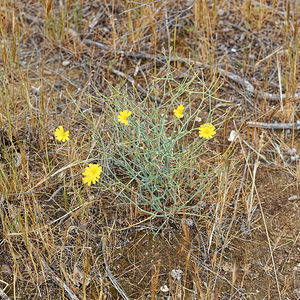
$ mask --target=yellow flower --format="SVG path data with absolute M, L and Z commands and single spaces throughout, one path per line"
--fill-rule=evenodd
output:
M 62 126 L 58 126 L 60 127 L 55 130 L 55 138 L 59 141 L 60 141 L 64 142 L 69 140 L 69 131 L 64 132 L 63 128 Z
M 183 118 L 183 112 L 184 108 L 183 105 L 179 105 L 176 110 L 175 108 L 173 111 L 176 117 L 179 118 Z
M 215 128 L 211 123 L 207 123 L 202 125 L 201 125 L 199 129 L 199 136 L 208 139 L 212 138 L 216 133 Z
M 90 164 L 88 165 L 90 166 L 86 167 L 85 172 L 82 173 L 85 177 L 82 178 L 84 185 L 86 182 L 90 186 L 92 182 L 94 184 L 99 180 L 101 172 L 102 172 L 102 167 L 97 164 Z
M 128 125 L 128 121 L 127 118 L 131 115 L 131 111 L 125 110 L 123 111 L 121 111 L 119 116 L 118 114 L 118 121 L 121 123 L 125 123 L 123 124 Z

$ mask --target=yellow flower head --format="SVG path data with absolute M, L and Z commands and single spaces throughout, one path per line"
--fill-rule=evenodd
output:
M 183 118 L 183 112 L 184 108 L 183 105 L 180 105 L 177 107 L 178 108 L 173 110 L 174 114 L 177 118 Z
M 101 172 L 102 172 L 102 167 L 97 164 L 90 164 L 88 165 L 90 166 L 86 167 L 85 172 L 82 173 L 85 177 L 82 178 L 84 184 L 88 183 L 89 187 L 91 184 L 91 183 L 95 184 L 99 180 Z
M 216 133 L 215 128 L 211 123 L 207 123 L 202 125 L 201 125 L 199 129 L 199 136 L 208 139 L 212 138 Z
M 62 126 L 58 126 L 60 127 L 55 130 L 55 138 L 59 141 L 60 141 L 64 142 L 69 140 L 69 131 L 64 132 L 63 128 Z
M 123 111 L 121 111 L 119 116 L 118 114 L 118 121 L 121 123 L 125 123 L 123 124 L 128 125 L 128 121 L 127 118 L 131 115 L 131 111 L 125 110 Z

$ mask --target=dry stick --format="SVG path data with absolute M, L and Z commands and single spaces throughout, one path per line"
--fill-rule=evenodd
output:
M 40 259 L 42 264 L 44 268 L 44 269 L 48 270 L 51 276 L 58 284 L 58 285 L 63 287 L 65 291 L 68 295 L 71 300 L 79 300 L 79 299 L 67 285 L 57 276 L 54 272 L 46 263 L 40 255 L 38 253 L 39 259 Z
M 40 230 L 44 228 L 48 227 L 60 221 L 60 223 L 68 217 L 74 212 L 91 204 L 95 202 L 96 201 L 91 201 L 89 202 L 85 202 L 82 204 L 76 207 L 72 210 L 68 212 L 60 217 L 43 226 L 38 228 Z M 7 235 L 12 236 L 21 236 L 24 234 L 19 232 L 17 233 L 10 233 Z M 30 230 L 32 231 L 28 231 L 28 233 L 34 233 L 32 232 L 38 233 L 38 231 L 36 230 Z
M 78 85 L 77 85 L 68 78 L 61 74 L 61 73 L 54 70 L 51 70 L 51 69 L 44 66 L 44 69 L 50 73 L 51 75 L 54 74 L 60 77 L 64 80 L 66 81 L 75 88 L 78 89 Z
M 126 75 L 126 74 L 118 70 L 114 69 L 112 69 L 112 72 L 117 75 L 124 78 L 128 81 L 134 86 L 136 86 L 138 90 L 146 95 L 148 94 L 146 90 L 139 84 L 136 83 L 134 79 L 130 75 Z M 107 51 L 111 51 L 115 53 L 122 54 L 129 56 L 123 51 L 113 51 L 107 46 L 101 43 L 92 41 L 93 40 L 85 39 L 84 42 L 87 45 L 93 45 L 102 50 Z M 157 97 L 151 94 L 149 94 L 150 99 L 159 103 L 162 101 Z M 147 58 L 152 59 L 153 59 L 153 56 L 149 54 L 150 55 L 146 54 L 146 57 L 145 56 L 139 57 L 142 58 Z M 136 58 L 139 58 L 138 54 L 139 53 L 134 53 Z
M 59 286 L 62 286 L 67 294 L 71 300 L 79 300 L 79 299 L 73 292 L 55 273 L 48 265 L 37 251 L 34 251 L 40 260 L 44 269 L 46 269 L 50 274 L 53 280 L 57 282 Z M 32 251 L 34 248 L 31 242 L 28 239 L 28 243 L 30 246 Z
M 112 72 L 119 76 L 123 77 L 124 78 L 129 81 L 132 85 L 136 86 L 138 90 L 146 95 L 148 94 L 146 90 L 139 84 L 136 84 L 135 80 L 129 75 L 127 75 L 124 73 L 118 70 L 114 69 L 112 69 Z M 157 103 L 161 103 L 161 100 L 157 97 L 151 94 L 149 94 L 149 96 L 152 101 L 156 101 Z
M 300 130 L 300 121 L 298 121 L 294 123 L 266 123 L 249 121 L 246 123 L 251 127 L 257 127 L 265 129 L 273 129 L 277 130 L 288 129 Z
M 103 258 L 106 269 L 107 274 L 110 280 L 116 289 L 122 297 L 123 299 L 128 300 L 129 300 L 125 293 L 112 274 L 109 268 L 106 257 L 105 247 L 105 243 L 103 237 L 101 238 L 102 246 L 102 250 Z
M 233 81 L 240 84 L 251 94 L 255 94 L 255 90 L 252 84 L 247 80 L 231 72 L 218 68 L 218 72 L 224 76 L 226 76 L 232 80 Z M 259 91 L 257 95 L 258 99 L 267 99 L 273 101 L 280 101 L 288 97 L 287 96 L 286 94 L 281 94 L 280 96 L 264 92 L 260 91 Z M 297 98 L 300 96 L 300 93 L 296 93 L 295 92 L 294 97 Z
M 260 163 L 259 160 L 259 155 L 258 155 L 261 151 L 263 146 L 262 143 L 263 139 L 263 135 L 260 140 L 259 147 L 257 155 L 253 172 L 252 173 L 249 167 L 249 171 L 251 178 L 252 176 L 253 188 L 251 194 L 255 193 L 257 197 L 259 206 L 261 213 L 264 226 L 267 238 L 272 264 L 275 277 L 276 284 L 279 298 L 281 300 L 281 294 L 280 287 L 277 274 L 276 266 L 274 258 L 273 251 L 267 225 L 263 209 L 259 195 L 255 182 L 255 174 L 258 168 Z
M 276 56 L 277 70 L 278 76 L 279 92 L 280 98 L 280 102 L 281 112 L 283 112 L 284 108 L 284 106 L 282 96 L 282 86 L 281 81 L 282 83 L 281 76 L 281 70 L 279 61 L 278 56 L 277 54 Z
M 293 244 L 288 255 L 284 261 L 284 262 L 281 268 L 280 272 L 282 272 L 285 266 L 289 259 L 292 252 L 293 251 L 296 244 L 300 235 L 300 231 L 299 231 L 297 236 L 293 243 Z
M 116 51 L 113 50 L 108 46 L 104 44 L 100 43 L 87 39 L 82 41 L 89 46 L 93 45 L 102 50 L 120 54 L 130 57 L 138 58 L 149 59 L 155 60 L 159 62 L 164 62 L 167 58 L 163 56 L 159 55 L 155 56 L 147 53 L 127 52 L 122 50 Z M 252 84 L 247 80 L 231 72 L 224 70 L 220 68 L 217 68 L 217 71 L 224 76 L 229 78 L 233 81 L 243 86 L 245 90 L 253 95 L 255 94 L 255 90 Z M 210 66 L 197 61 L 180 57 L 170 56 L 168 58 L 170 62 L 178 61 L 187 64 L 193 64 L 199 67 L 204 68 L 209 68 Z M 281 97 L 277 95 L 259 91 L 257 95 L 258 99 L 268 99 L 274 101 L 279 101 L 287 98 L 287 94 L 282 94 Z M 300 97 L 300 93 L 295 93 L 292 97 L 296 98 Z
M 263 62 L 271 57 L 275 54 L 281 51 L 282 51 L 283 47 L 281 46 L 280 46 L 271 53 L 257 62 L 255 64 L 255 68 L 256 68 Z
M 241 141 L 248 147 L 252 150 L 268 164 L 268 165 L 273 164 L 277 166 L 276 163 L 271 162 L 268 160 L 266 158 L 263 154 L 260 153 L 250 145 L 247 141 L 244 140 L 240 140 L 240 144 L 241 142 Z
M 252 180 L 251 199 L 253 196 L 254 190 L 257 197 L 259 205 L 266 234 L 269 248 L 272 262 L 273 269 L 274 271 L 277 288 L 279 299 L 281 300 L 281 295 L 279 283 L 276 268 L 274 257 L 268 230 L 267 225 L 265 218 L 263 209 L 258 192 L 256 187 L 255 180 L 255 175 L 260 163 L 259 161 L 259 157 L 262 157 L 262 154 L 260 154 L 262 147 L 262 142 L 260 142 L 259 150 L 257 151 L 250 146 L 247 142 L 243 140 L 244 143 L 249 147 L 255 151 L 257 155 L 253 172 L 251 172 L 251 170 L 247 162 L 248 159 L 246 159 L 247 166 Z M 242 143 L 242 141 L 239 136 L 238 136 L 243 153 L 246 158 L 245 153 Z
M 261 202 L 257 189 L 255 184 L 254 186 L 255 191 L 258 201 L 261 212 L 262 218 L 264 225 L 266 234 L 271 257 L 273 269 L 275 277 L 276 284 L 279 298 L 281 300 L 281 294 L 280 287 L 277 274 L 276 266 L 274 258 L 273 251 L 271 243 L 271 239 L 270 239 L 266 221 Z
M 0 299 L 5 300 L 10 300 L 10 299 L 1 287 L 0 290 Z
M 72 167 L 76 166 L 80 164 L 92 162 L 94 160 L 92 159 L 88 159 L 81 161 L 77 161 L 73 162 L 66 166 L 65 166 L 58 170 L 54 173 L 50 175 L 49 175 L 36 184 L 36 185 L 28 190 L 27 193 L 32 191 L 37 187 L 39 186 L 50 178 L 52 178 L 63 171 Z
M 279 283 L 277 273 L 275 262 L 273 254 L 273 250 L 272 248 L 268 230 L 263 209 L 258 192 L 256 187 L 255 180 L 255 174 L 258 168 L 260 163 L 258 159 L 261 157 L 260 150 L 261 152 L 262 145 L 260 145 L 260 149 L 257 151 L 255 151 L 257 155 L 253 173 L 251 171 L 248 165 L 249 164 L 247 164 L 250 175 L 252 179 L 253 187 L 251 191 L 251 197 L 253 196 L 254 190 L 257 197 L 259 205 L 266 234 L 269 248 L 272 262 L 273 269 L 274 271 L 277 289 L 279 297 L 280 300 L 281 300 L 281 295 Z M 241 140 L 239 137 L 241 147 L 242 145 Z M 244 152 L 243 146 L 242 148 L 243 150 L 243 154 Z
M 89 46 L 95 46 L 100 49 L 106 51 L 119 54 L 124 55 L 128 57 L 140 58 L 145 59 L 155 59 L 155 55 L 153 55 L 146 53 L 132 52 L 134 51 L 128 52 L 121 50 L 115 51 L 113 50 L 108 46 L 104 44 L 87 39 L 83 40 L 83 42 Z M 157 60 L 162 62 L 165 61 L 165 58 L 161 56 L 157 56 L 156 59 Z
M 210 272 L 220 279 L 223 280 L 229 284 L 236 292 L 240 294 L 240 290 L 231 284 L 233 283 L 225 277 L 214 271 L 208 267 L 203 263 L 195 256 L 192 254 L 191 253 L 191 258 L 199 265 L 206 270 Z M 242 296 L 244 300 L 245 299 L 246 299 L 245 297 L 241 295 L 239 296 Z M 185 247 L 184 249 L 187 251 Z

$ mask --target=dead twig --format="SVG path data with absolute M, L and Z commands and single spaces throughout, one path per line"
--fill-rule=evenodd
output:
M 210 68 L 210 66 L 198 61 L 193 60 L 180 57 L 174 56 L 165 57 L 161 55 L 153 55 L 146 53 L 141 53 L 130 51 L 132 52 L 127 52 L 123 50 L 118 50 L 114 51 L 108 46 L 104 44 L 100 43 L 87 39 L 83 40 L 86 45 L 91 46 L 95 46 L 100 49 L 105 51 L 109 51 L 115 53 L 129 57 L 137 58 L 141 59 L 150 59 L 154 60 L 158 63 L 166 62 L 167 58 L 170 62 L 174 62 L 178 61 L 187 64 L 192 64 L 199 67 L 204 68 Z M 241 77 L 240 76 L 228 71 L 221 68 L 217 68 L 217 70 L 222 76 L 227 77 L 233 81 L 241 85 L 248 92 L 252 95 L 256 94 L 255 93 L 255 88 L 248 80 Z M 276 95 L 260 91 L 258 91 L 257 96 L 260 99 L 267 99 L 273 101 L 281 101 L 288 97 L 286 94 Z M 300 93 L 295 93 L 292 97 L 296 98 L 300 97 Z
M 87 39 L 85 39 L 84 42 L 86 45 L 91 46 L 96 46 L 96 47 L 105 51 L 109 51 L 111 50 L 110 47 L 104 44 L 97 42 Z
M 110 280 L 116 289 L 122 297 L 123 299 L 128 300 L 130 299 L 126 296 L 126 295 L 124 291 L 118 283 L 112 274 L 109 268 L 106 257 L 105 244 L 103 237 L 101 238 L 102 246 L 102 251 L 104 263 L 105 264 L 106 272 Z
M 118 70 L 113 68 L 112 71 L 115 74 L 125 79 L 131 83 L 134 86 L 142 93 L 149 96 L 152 101 L 156 101 L 158 103 L 162 102 L 159 98 L 153 95 L 148 93 L 141 85 L 135 82 L 134 78 Z M 113 53 L 117 53 L 121 55 L 132 56 L 136 58 L 144 58 L 153 59 L 152 55 L 148 54 L 145 54 L 139 55 L 139 53 L 132 52 L 128 53 L 124 51 L 112 51 Z M 87 39 L 85 39 L 84 42 L 87 45 L 91 46 L 95 46 L 100 49 L 106 51 L 111 51 L 111 50 L 107 45 Z
M 242 140 L 243 143 L 253 151 L 261 158 L 269 165 L 273 164 L 277 166 L 275 163 L 271 162 L 268 160 L 266 158 L 263 154 L 260 153 L 250 145 L 244 140 Z
M 68 296 L 70 300 L 79 300 L 79 299 L 74 293 L 55 273 L 45 261 L 37 251 L 35 251 L 33 246 L 29 239 L 28 241 L 28 242 L 29 247 L 30 245 L 31 251 L 35 253 L 39 259 L 43 267 L 48 273 L 55 282 L 61 287 L 63 287 L 64 290 Z M 44 271 L 42 271 L 43 273 L 44 275 Z
M 0 299 L 5 300 L 10 300 L 10 299 L 7 294 L 6 294 L 2 288 L 0 288 Z
M 264 129 L 273 129 L 278 130 L 289 129 L 300 130 L 300 121 L 298 121 L 294 123 L 268 123 L 258 122 L 248 121 L 247 124 L 251 127 L 258 127 Z
M 260 209 L 263 222 L 266 234 L 268 244 L 273 268 L 277 289 L 279 300 L 281 300 L 282 299 L 281 294 L 281 292 L 278 278 L 276 265 L 275 263 L 274 254 L 273 256 L 274 251 L 271 244 L 271 240 L 269 235 L 269 231 L 267 226 L 267 222 L 266 221 L 265 216 L 260 198 L 256 185 L 256 183 L 254 182 L 254 187 Z M 256 162 L 259 166 L 258 156 Z M 255 178 L 253 178 L 253 182 L 254 180 L 255 182 Z M 259 151 L 260 153 L 261 149 L 259 149 Z
M 49 272 L 52 278 L 56 281 L 58 285 L 63 287 L 65 291 L 71 300 L 79 300 L 79 299 L 67 285 L 57 276 L 43 259 L 40 255 L 38 255 L 41 262 L 44 268 L 45 269 Z
M 112 72 L 117 75 L 121 77 L 122 77 L 128 81 L 134 86 L 142 93 L 149 96 L 151 100 L 157 102 L 157 103 L 161 103 L 161 100 L 157 97 L 153 95 L 148 93 L 140 84 L 136 83 L 134 79 L 131 76 L 124 73 L 118 70 L 114 69 L 112 69 Z

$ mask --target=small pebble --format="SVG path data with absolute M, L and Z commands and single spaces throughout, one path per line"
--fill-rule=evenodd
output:
M 63 67 L 64 66 L 68 66 L 71 62 L 67 60 L 66 60 L 62 62 Z
M 218 12 L 219 17 L 220 16 L 224 15 L 225 11 L 223 9 L 219 9 Z
M 169 292 L 169 287 L 168 289 L 167 285 L 163 285 L 165 286 L 161 286 L 160 289 L 161 291 L 165 293 Z
M 236 131 L 232 130 L 228 139 L 229 142 L 232 142 L 238 138 L 238 135 Z
M 292 156 L 292 155 L 296 153 L 296 150 L 297 149 L 293 148 L 288 150 L 288 154 Z
M 295 195 L 291 196 L 287 199 L 290 201 L 297 200 L 299 198 L 300 198 L 299 196 Z
M 180 281 L 181 279 L 181 278 L 183 271 L 179 269 L 175 270 L 174 268 L 171 272 L 171 277 L 176 280 Z

